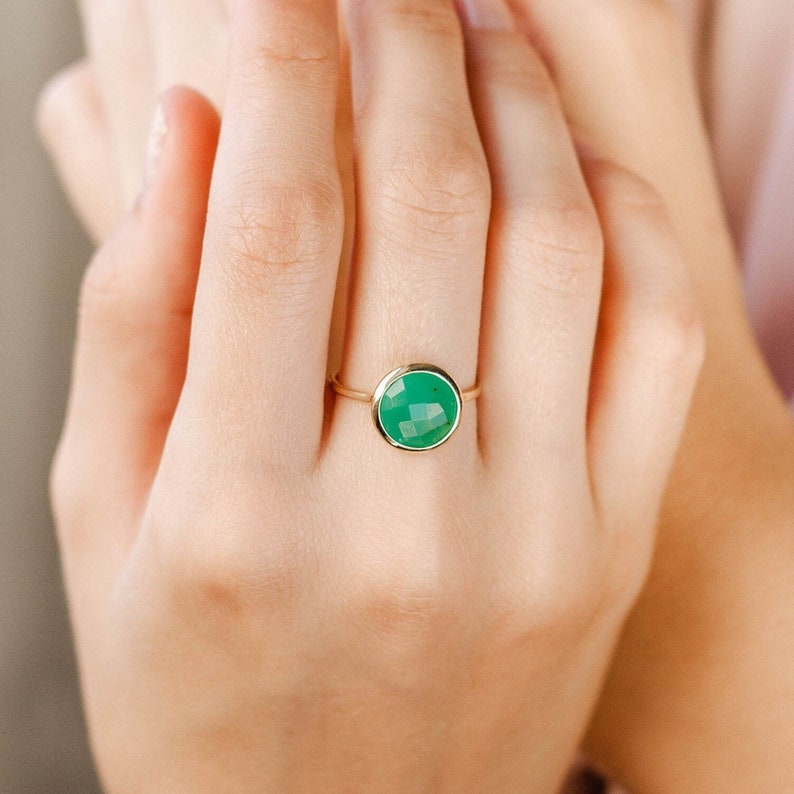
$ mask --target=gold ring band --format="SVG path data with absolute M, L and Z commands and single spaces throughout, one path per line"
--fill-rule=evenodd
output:
M 374 398 L 374 394 L 349 388 L 342 385 L 339 381 L 337 372 L 332 375 L 329 380 L 335 392 L 351 399 L 363 402 L 371 403 Z M 476 385 L 470 389 L 461 391 L 461 398 L 464 402 L 473 400 L 480 396 L 482 389 L 481 385 Z

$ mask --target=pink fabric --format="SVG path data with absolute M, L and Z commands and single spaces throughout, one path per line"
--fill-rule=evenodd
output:
M 794 408 L 794 47 L 792 47 L 787 74 L 774 115 L 774 120 L 753 201 L 748 208 L 746 219 L 746 233 L 743 248 L 744 274 L 748 307 L 761 345 L 776 379 Z
M 700 39 L 714 42 L 708 76 L 711 93 L 705 100 L 711 121 L 717 162 L 733 232 L 740 249 L 748 310 L 761 347 L 778 383 L 794 409 L 794 2 L 790 0 L 723 0 L 717 3 L 711 34 Z

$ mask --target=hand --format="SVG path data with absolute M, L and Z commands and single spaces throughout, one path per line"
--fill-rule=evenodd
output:
M 602 705 L 587 742 L 592 759 L 604 770 L 639 789 L 697 787 L 701 791 L 735 786 L 741 775 L 754 786 L 765 776 L 780 776 L 789 721 L 770 708 L 758 709 L 757 702 L 787 702 L 778 696 L 789 684 L 786 661 L 793 651 L 779 642 L 793 633 L 770 630 L 771 626 L 794 622 L 786 597 L 789 566 L 788 528 L 794 504 L 791 473 L 794 442 L 791 423 L 750 332 L 740 294 L 734 250 L 723 218 L 685 48 L 676 22 L 663 2 L 589 4 L 514 0 L 524 31 L 542 47 L 562 91 L 566 113 L 601 149 L 644 175 L 664 194 L 698 283 L 709 339 L 707 365 L 663 512 L 661 537 L 651 581 L 627 628 Z M 80 152 L 103 150 L 77 121 L 91 115 L 71 110 L 85 107 L 88 81 L 66 75 L 47 92 L 42 113 L 51 149 L 79 208 L 103 193 L 85 174 L 111 173 L 111 169 L 85 169 Z M 170 29 L 169 53 L 185 53 L 181 40 L 194 41 L 193 15 L 186 15 Z M 112 34 L 90 20 L 95 51 L 116 52 Z M 184 68 L 182 79 L 209 92 L 204 71 Z M 117 72 L 108 89 L 125 95 Z M 127 70 L 125 79 L 139 80 L 145 68 Z M 174 2 L 158 4 L 165 16 L 173 12 Z M 140 155 L 126 156 L 135 175 Z M 645 708 L 636 708 L 636 692 L 644 692 Z M 99 2 L 85 8 L 98 16 Z M 168 56 L 146 51 L 159 61 Z M 720 739 L 704 745 L 706 736 Z M 658 631 L 673 624 L 676 631 Z M 737 762 L 727 766 L 726 754 Z
M 105 240 L 137 198 L 140 189 L 149 125 L 161 92 L 178 83 L 196 88 L 221 109 L 225 82 L 229 0 L 79 0 L 89 57 L 58 74 L 42 92 L 38 126 L 62 179 L 63 185 L 87 231 L 97 243 Z
M 794 613 L 791 596 L 792 518 L 794 511 L 794 424 L 763 360 L 745 315 L 733 245 L 726 227 L 696 93 L 688 52 L 677 20 L 663 1 L 514 0 L 524 31 L 543 47 L 570 119 L 593 144 L 643 175 L 665 198 L 696 282 L 707 335 L 707 356 L 685 437 L 664 502 L 659 539 L 650 580 L 624 631 L 587 743 L 588 754 L 606 774 L 626 782 L 632 791 L 721 792 L 729 790 L 794 791 L 794 762 L 788 750 L 794 742 L 791 708 Z
M 422 456 L 398 452 L 380 440 L 363 405 L 326 389 L 329 330 L 343 236 L 344 206 L 336 150 L 338 60 L 334 3 L 239 0 L 233 20 L 229 80 L 222 132 L 213 171 L 218 120 L 209 103 L 185 88 L 167 93 L 156 129 L 144 195 L 91 263 L 84 280 L 72 395 L 52 478 L 52 491 L 94 751 L 108 791 L 513 791 L 551 792 L 560 782 L 587 720 L 620 625 L 648 569 L 656 514 L 702 355 L 702 339 L 682 257 L 657 194 L 635 176 L 599 159 L 586 162 L 586 185 L 551 80 L 539 59 L 515 29 L 469 29 L 469 100 L 460 27 L 450 4 L 389 1 L 349 5 L 355 96 L 357 231 L 342 381 L 365 389 L 397 364 L 428 359 L 446 367 L 466 387 L 479 378 L 483 391 L 448 444 Z

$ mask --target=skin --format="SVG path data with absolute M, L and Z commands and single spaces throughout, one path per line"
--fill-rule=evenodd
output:
M 477 109 L 470 102 L 461 27 L 452 6 L 383 4 L 349 8 L 354 107 L 357 213 L 350 319 L 341 372 L 345 382 L 372 383 L 399 358 L 429 357 L 485 389 L 451 444 L 426 457 L 400 457 L 377 437 L 357 402 L 329 398 L 325 377 L 345 206 L 336 149 L 339 67 L 334 3 L 241 3 L 233 15 L 225 116 L 216 153 L 218 120 L 208 102 L 184 88 L 166 93 L 150 142 L 143 192 L 85 273 L 70 409 L 53 472 L 52 489 L 93 747 L 108 792 L 379 790 L 552 790 L 560 785 L 597 694 L 619 629 L 648 567 L 658 506 L 702 357 L 702 335 L 684 263 L 658 195 L 615 164 L 588 161 L 586 183 L 546 68 L 516 29 L 470 30 L 469 63 Z M 537 398 L 527 402 L 518 372 L 537 385 Z M 621 485 L 629 475 L 638 483 L 629 503 Z M 629 456 L 622 447 L 627 433 L 637 440 Z
M 786 598 L 792 552 L 789 528 L 794 505 L 792 425 L 751 337 L 741 305 L 734 254 L 721 211 L 685 47 L 672 17 L 657 3 L 603 2 L 596 10 L 584 3 L 535 2 L 513 3 L 520 29 L 539 47 L 554 76 L 567 117 L 592 146 L 640 171 L 664 196 L 697 283 L 708 339 L 706 367 L 661 515 L 659 544 L 649 582 L 624 631 L 607 685 L 587 738 L 587 750 L 602 770 L 642 791 L 723 791 L 740 784 L 779 791 L 794 781 L 784 750 L 794 738 L 784 710 L 792 684 L 786 660 L 791 658 L 791 631 L 772 631 L 773 626 L 794 625 L 794 616 Z M 198 85 L 221 106 L 224 94 L 195 71 L 196 46 L 182 49 L 185 56 L 179 67 L 162 55 L 163 30 L 182 31 L 166 23 L 168 13 L 177 13 L 178 3 L 158 3 L 148 19 L 154 33 L 136 47 L 142 61 L 157 63 L 145 102 L 116 102 L 115 117 L 104 98 L 147 72 L 128 63 L 125 72 L 101 52 L 113 52 L 131 29 L 90 23 L 103 3 L 86 7 L 92 62 L 104 66 L 80 67 L 47 92 L 42 113 L 44 131 L 79 208 L 97 237 L 102 240 L 115 219 L 90 198 L 73 164 L 84 147 L 74 144 L 80 138 L 106 142 L 90 156 L 135 164 L 126 169 L 139 175 L 140 156 L 104 129 L 130 130 L 150 115 L 155 95 L 175 78 Z M 135 190 L 119 179 L 106 193 L 118 197 L 104 208 L 131 203 Z M 224 23 L 216 30 L 189 35 L 215 53 Z M 92 114 L 65 114 L 75 101 L 101 110 Z M 104 89 L 98 88 L 91 71 L 103 75 Z M 71 116 L 71 127 L 53 121 Z
M 684 440 L 665 499 L 654 566 L 649 581 L 625 629 L 585 747 L 602 770 L 626 782 L 634 791 L 724 791 L 743 786 L 750 790 L 786 791 L 794 786 L 794 761 L 786 750 L 794 741 L 794 726 L 788 705 L 794 696 L 794 678 L 789 660 L 794 652 L 794 604 L 791 599 L 792 521 L 794 514 L 794 430 L 789 413 L 764 364 L 744 313 L 735 254 L 725 223 L 681 33 L 672 17 L 655 4 L 606 4 L 610 13 L 586 16 L 583 3 L 551 4 L 535 2 L 523 19 L 524 30 L 537 29 L 572 118 L 607 153 L 618 149 L 665 196 L 695 279 L 704 316 L 708 353 Z M 628 79 L 622 65 L 629 59 L 638 66 Z M 582 58 L 584 30 L 589 37 L 588 63 Z M 611 91 L 598 90 L 612 74 Z

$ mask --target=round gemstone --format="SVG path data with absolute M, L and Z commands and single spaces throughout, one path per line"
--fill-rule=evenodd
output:
M 430 365 L 410 365 L 391 372 L 381 383 L 375 393 L 373 404 L 373 416 L 379 429 L 389 443 L 402 449 L 420 451 L 435 448 L 447 441 L 459 424 L 462 408 L 462 398 L 457 385 L 444 371 Z

